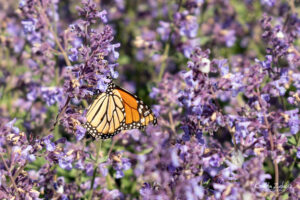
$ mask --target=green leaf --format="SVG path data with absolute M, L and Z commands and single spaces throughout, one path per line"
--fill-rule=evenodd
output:
M 36 157 L 36 160 L 32 162 L 27 164 L 25 168 L 25 170 L 37 170 L 41 168 L 46 162 L 45 158 L 41 157 Z
M 140 155 L 144 155 L 149 153 L 154 149 L 152 148 L 149 148 L 145 149 L 142 151 L 136 154 Z
M 289 137 L 288 142 L 293 145 L 296 145 L 297 144 L 296 139 L 293 135 L 292 137 Z
M 102 163 L 107 161 L 108 157 L 108 155 L 105 156 L 101 158 L 100 157 L 99 163 Z

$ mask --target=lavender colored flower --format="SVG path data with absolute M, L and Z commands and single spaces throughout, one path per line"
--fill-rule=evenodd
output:
M 78 160 L 75 164 L 74 167 L 77 169 L 84 170 L 84 164 L 82 160 Z
M 266 58 L 266 60 L 264 61 L 259 61 L 258 59 L 254 60 L 261 65 L 264 69 L 270 69 L 272 66 L 271 67 L 272 63 L 272 56 L 271 55 L 267 55 Z
M 35 155 L 34 155 L 30 153 L 33 149 L 31 145 L 29 145 L 23 149 L 21 149 L 21 148 L 17 146 L 13 146 L 12 149 L 12 156 L 14 161 L 17 162 L 21 163 L 23 162 L 22 159 L 27 160 L 31 162 L 33 162 L 35 159 Z
M 299 113 L 298 115 L 299 109 L 295 109 L 293 110 L 288 111 L 284 112 L 288 115 L 288 125 L 290 129 L 290 132 L 293 134 L 297 134 L 299 130 L 299 123 L 300 125 L 299 117 Z
M 261 4 L 264 5 L 271 7 L 275 5 L 276 1 L 277 0 L 261 0 Z
M 54 104 L 54 103 L 59 102 L 62 100 L 62 89 L 60 88 L 52 88 L 42 87 L 41 89 L 41 93 L 42 97 L 49 107 L 50 106 Z
M 199 181 L 195 178 L 195 179 L 190 180 L 190 186 L 189 184 L 186 188 L 186 198 L 189 199 L 202 199 L 204 196 L 204 191 L 203 187 L 198 184 Z
M 72 165 L 73 159 L 74 159 L 72 155 L 61 155 L 59 159 L 59 166 L 62 168 L 66 170 L 70 170 L 72 169 Z
M 193 38 L 197 36 L 197 34 L 199 26 L 197 22 L 197 18 L 194 16 L 187 14 L 189 13 L 185 11 L 182 13 L 176 13 L 174 17 L 175 24 L 179 27 L 180 27 L 180 35 L 185 36 L 191 38 Z
M 181 50 L 186 58 L 190 58 L 195 49 L 200 46 L 201 40 L 198 38 L 194 38 L 196 39 L 191 39 L 184 42 L 180 47 Z
M 169 39 L 171 32 L 170 23 L 162 21 L 159 22 L 160 26 L 157 28 L 157 32 L 158 32 L 160 36 L 163 41 L 167 41 Z
M 190 139 L 190 131 L 188 126 L 186 125 L 181 127 L 183 129 L 184 133 L 182 137 L 183 140 L 185 141 L 189 141 Z
M 88 165 L 87 163 L 85 170 L 86 170 L 86 174 L 89 176 L 93 176 L 93 172 L 94 170 L 93 165 L 94 164 L 90 163 Z
M 87 130 L 83 127 L 79 125 L 77 125 L 76 128 L 76 137 L 77 141 L 81 140 L 85 135 L 86 131 Z
M 148 183 L 144 183 L 143 187 L 139 190 L 140 195 L 144 197 L 145 198 L 149 197 L 151 194 L 152 193 L 150 184 Z
M 76 48 L 72 48 L 71 47 L 70 52 L 68 57 L 71 62 L 76 62 L 78 59 L 78 50 Z
M 228 30 L 230 31 L 226 31 L 222 32 L 224 33 L 224 38 L 226 42 L 225 42 L 227 47 L 232 47 L 234 44 L 236 40 L 235 31 L 233 30 Z
M 107 11 L 105 10 L 102 11 L 97 13 L 97 16 L 101 18 L 99 19 L 101 19 L 103 23 L 107 23 L 108 22 L 107 15 Z
M 8 122 L 5 126 L 7 128 L 11 129 L 12 132 L 16 134 L 19 134 L 20 131 L 18 127 L 14 126 L 14 124 L 15 124 L 17 119 L 15 117 L 14 119 Z
M 108 51 L 110 52 L 112 56 L 111 56 L 113 61 L 115 61 L 119 58 L 119 54 L 116 50 L 115 52 L 115 48 L 119 48 L 120 46 L 120 45 L 118 42 L 117 44 L 113 44 L 108 47 Z M 117 78 L 116 76 L 115 78 Z
M 110 191 L 106 189 L 104 189 L 100 192 L 102 192 L 103 199 L 105 200 L 114 199 L 121 198 L 122 196 L 121 192 L 118 190 L 117 189 L 111 190 Z
M 24 29 L 25 33 L 31 33 L 35 31 L 35 21 L 33 19 L 29 19 L 27 20 L 23 20 L 22 23 L 23 27 L 24 25 Z
M 52 142 L 51 141 L 52 137 L 53 139 L 53 135 L 49 135 L 45 137 L 44 136 L 43 141 L 46 146 L 46 149 L 49 151 L 54 151 L 55 149 L 56 148 L 54 143 Z
M 24 7 L 26 4 L 26 0 L 20 0 L 19 3 L 19 7 Z
M 114 162 L 113 163 L 113 167 L 116 171 L 116 178 L 118 179 L 123 177 L 124 176 L 124 172 L 122 171 L 125 171 L 131 168 L 131 164 L 129 159 L 125 158 L 120 158 L 121 154 L 118 154 L 113 157 Z
M 105 177 L 108 175 L 108 169 L 106 165 L 107 164 L 102 163 L 98 165 L 98 167 L 102 176 Z
M 237 142 L 241 139 L 239 138 L 243 138 L 247 136 L 248 134 L 249 136 L 248 126 L 252 123 L 248 121 L 244 121 L 246 122 L 237 122 L 235 126 L 235 131 L 236 129 L 235 135 Z

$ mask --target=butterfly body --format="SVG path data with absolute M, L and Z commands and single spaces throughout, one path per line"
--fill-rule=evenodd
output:
M 142 100 L 131 94 L 127 91 L 117 86 L 111 82 L 108 86 L 107 90 L 103 93 L 99 92 L 97 97 L 89 108 L 87 112 L 86 117 L 87 121 L 84 126 L 87 130 L 90 135 L 95 138 L 106 139 L 110 138 L 117 134 L 122 130 L 135 129 L 142 129 L 151 122 L 156 125 L 157 120 L 151 110 L 148 106 L 144 104 Z

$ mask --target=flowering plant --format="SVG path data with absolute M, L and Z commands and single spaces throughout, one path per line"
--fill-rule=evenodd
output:
M 194 199 L 300 199 L 300 130 L 299 110 L 300 100 L 300 32 L 299 3 L 293 0 L 246 0 L 242 1 L 214 0 L 160 0 L 131 1 L 127 0 L 101 1 L 21 0 L 0 2 L 0 112 L 0 199 Z M 86 112 L 98 91 L 105 92 L 110 78 L 151 105 L 158 122 L 156 126 L 149 125 L 144 131 L 135 129 L 122 132 L 110 140 L 95 140 L 89 136 L 83 125 L 86 121 Z

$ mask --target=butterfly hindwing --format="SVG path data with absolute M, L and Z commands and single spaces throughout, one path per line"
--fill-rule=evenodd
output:
M 125 90 L 121 88 L 117 87 L 118 90 L 122 98 L 125 109 L 126 115 L 126 117 L 124 129 L 131 129 L 136 128 L 141 129 L 143 128 L 151 122 L 156 125 L 156 118 L 149 107 L 146 105 L 139 98 Z

